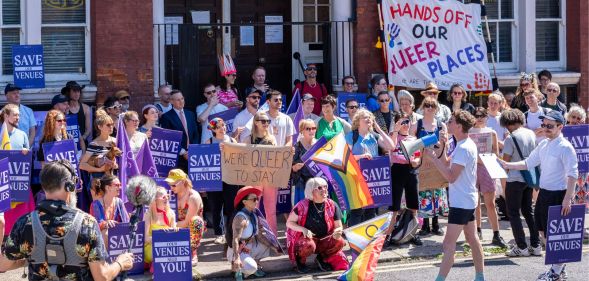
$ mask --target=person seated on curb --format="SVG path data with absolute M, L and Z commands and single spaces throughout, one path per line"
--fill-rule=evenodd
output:
M 308 180 L 305 189 L 305 198 L 295 205 L 293 209 L 290 213 L 286 223 L 287 229 L 286 233 L 289 258 L 292 263 L 296 265 L 295 270 L 300 273 L 306 273 L 310 269 L 305 265 L 307 257 L 313 254 L 317 254 L 316 262 L 322 271 L 337 270 L 348 270 L 349 263 L 345 255 L 342 250 L 345 245 L 345 241 L 342 237 L 343 229 L 341 220 L 342 216 L 340 208 L 337 203 L 327 198 L 327 183 L 323 178 L 316 177 Z
M 228 220 L 228 226 L 231 226 L 232 230 L 226 232 L 226 241 L 230 242 L 227 254 L 227 260 L 231 261 L 232 269 L 234 273 L 235 279 L 239 281 L 251 275 L 258 277 L 262 277 L 266 275 L 259 265 L 259 261 L 263 258 L 270 256 L 270 250 L 276 253 L 281 252 L 268 238 L 268 235 L 264 235 L 263 227 L 260 223 L 263 218 L 260 217 L 261 213 L 256 208 L 262 194 L 262 190 L 259 187 L 247 186 L 240 188 L 234 200 L 234 211 L 232 215 Z

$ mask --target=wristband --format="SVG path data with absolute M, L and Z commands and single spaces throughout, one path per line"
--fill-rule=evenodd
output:
M 118 264 L 120 268 L 120 272 L 124 271 L 123 270 L 123 268 L 120 262 L 116 261 L 114 262 Z

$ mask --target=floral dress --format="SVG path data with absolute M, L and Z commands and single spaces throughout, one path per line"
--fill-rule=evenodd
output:
M 44 230 L 47 234 L 53 237 L 63 237 L 73 227 L 73 223 L 76 212 L 66 207 L 64 201 L 43 200 L 36 209 L 39 211 L 39 217 Z M 83 214 L 82 224 L 78 238 L 75 247 L 77 253 L 89 263 L 96 262 L 105 261 L 107 256 L 107 252 L 96 221 L 93 217 L 87 214 Z M 5 242 L 4 253 L 9 260 L 30 259 L 33 248 L 34 235 L 33 235 L 31 215 L 30 213 L 19 218 Z M 88 266 L 83 267 L 73 266 L 57 266 L 56 274 L 62 280 L 93 280 L 92 275 Z M 29 275 L 29 280 L 45 280 L 49 278 L 49 268 L 47 264 L 34 264 L 28 263 Z M 50 205 L 57 206 L 57 208 L 45 208 Z M 65 212 L 60 207 L 70 210 Z

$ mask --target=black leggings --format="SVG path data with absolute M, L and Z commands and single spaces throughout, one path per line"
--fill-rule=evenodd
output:
M 404 190 L 405 193 L 406 205 L 408 209 L 418 210 L 419 206 L 418 191 L 418 175 L 414 173 L 414 170 L 410 164 L 393 164 L 391 167 L 392 206 L 391 211 L 399 211 L 401 206 L 401 201 Z
M 238 189 L 239 191 L 240 186 L 233 185 L 227 184 L 223 182 L 223 190 L 214 192 L 207 192 L 208 203 L 210 204 L 210 209 L 212 213 L 213 222 L 214 234 L 218 236 L 223 234 L 223 230 L 222 225 L 223 216 L 229 217 L 233 213 L 234 207 L 233 201 L 236 196 Z
M 530 234 L 530 243 L 532 247 L 536 247 L 540 244 L 539 239 L 539 235 L 534 218 L 534 213 L 532 205 L 532 199 L 533 189 L 529 187 L 526 183 L 518 182 L 506 182 L 505 196 L 507 212 L 516 244 L 521 249 L 527 248 L 524 230 L 520 216 L 520 210 L 526 221 Z

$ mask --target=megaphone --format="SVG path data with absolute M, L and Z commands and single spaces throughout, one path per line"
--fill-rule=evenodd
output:
M 431 134 L 422 138 L 413 140 L 402 140 L 400 146 L 403 154 L 407 161 L 410 161 L 410 157 L 417 151 L 430 146 L 434 145 L 439 142 L 436 134 Z

